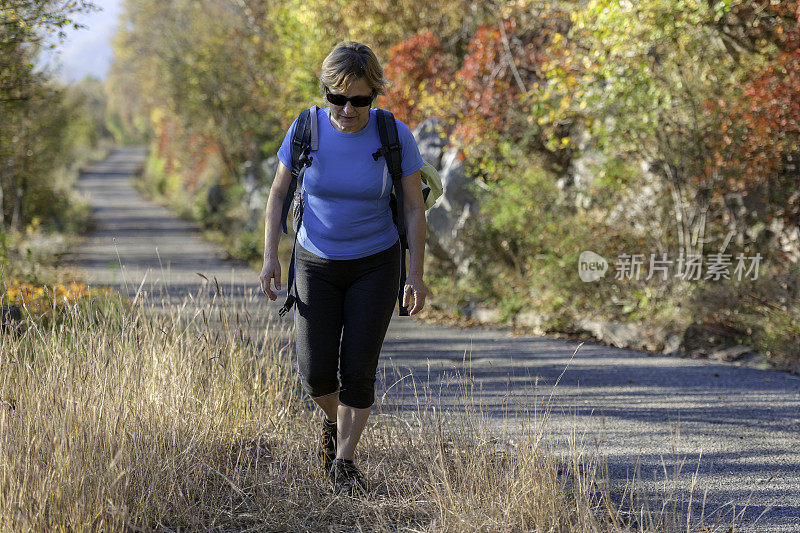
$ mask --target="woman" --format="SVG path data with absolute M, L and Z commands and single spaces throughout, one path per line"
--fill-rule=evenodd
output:
M 389 205 L 391 182 L 384 179 L 385 159 L 376 160 L 371 156 L 381 145 L 372 102 L 389 84 L 375 55 L 365 44 L 349 41 L 336 45 L 322 64 L 319 87 L 329 105 L 317 111 L 319 149 L 311 153 L 312 163 L 305 173 L 303 184 L 305 202 L 301 226 L 297 234 L 296 271 L 295 342 L 302 387 L 323 410 L 321 457 L 335 489 L 351 492 L 365 489 L 363 478 L 352 459 L 374 402 L 374 386 L 378 357 L 397 299 L 400 270 L 400 243 Z M 402 147 L 402 192 L 411 267 L 404 286 L 404 306 L 413 303 L 408 315 L 419 313 L 429 292 L 423 280 L 423 261 L 425 241 L 425 211 L 419 171 L 423 164 L 416 142 L 405 124 L 397 119 L 397 128 Z M 280 291 L 281 269 L 277 255 L 281 210 L 291 179 L 291 142 L 297 120 L 287 133 L 278 152 L 279 163 L 266 208 L 264 267 L 259 277 L 263 291 L 273 302 L 277 297 L 270 284 Z

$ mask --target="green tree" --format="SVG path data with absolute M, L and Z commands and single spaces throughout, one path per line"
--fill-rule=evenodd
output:
M 260 169 L 261 154 L 260 147 L 280 130 L 281 106 L 275 104 L 280 87 L 279 72 L 275 67 L 280 61 L 276 44 L 271 2 L 232 2 L 213 0 L 167 2 L 156 0 L 129 0 L 115 43 L 115 57 L 109 79 L 112 111 L 129 125 L 128 130 L 139 129 L 130 125 L 157 112 L 158 117 L 172 123 L 180 134 L 172 150 L 180 153 L 190 137 L 199 137 L 214 148 L 225 165 L 224 182 L 234 182 L 245 168 Z
M 64 28 L 70 25 L 80 27 L 70 17 L 95 7 L 88 1 L 28 0 L 0 0 L 0 229 L 4 229 L 8 218 L 17 230 L 39 209 L 49 206 L 47 191 L 52 191 L 49 179 L 51 173 L 68 155 L 68 146 L 62 132 L 65 111 L 60 102 L 63 92 L 51 86 L 46 73 L 34 72 L 33 65 L 48 36 L 56 36 L 56 42 L 48 46 L 55 47 L 64 34 Z
M 547 83 L 532 95 L 540 110 L 539 119 L 546 131 L 564 120 L 579 119 L 587 125 L 600 147 L 647 161 L 655 172 L 664 178 L 672 199 L 679 251 L 702 254 L 706 226 L 711 220 L 710 208 L 716 193 L 725 192 L 723 178 L 709 163 L 708 157 L 721 134 L 719 119 L 702 112 L 704 103 L 710 97 L 725 99 L 734 93 L 750 67 L 760 59 L 756 56 L 732 55 L 719 34 L 717 23 L 731 5 L 730 0 L 711 3 L 698 0 L 658 0 L 640 5 L 616 0 L 591 0 L 584 8 L 571 13 L 572 25 L 567 35 L 552 45 L 550 62 L 546 65 Z M 567 143 L 571 140 L 550 135 L 550 144 Z

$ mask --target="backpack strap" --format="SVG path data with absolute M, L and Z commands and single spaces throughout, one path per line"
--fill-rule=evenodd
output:
M 296 300 L 295 265 L 295 253 L 300 226 L 302 222 L 303 207 L 303 181 L 305 172 L 314 159 L 308 154 L 318 148 L 317 105 L 303 111 L 298 118 L 292 141 L 291 151 L 292 165 L 292 178 L 283 205 L 281 223 L 284 233 L 288 233 L 286 219 L 293 200 L 298 196 L 296 207 L 298 211 L 295 221 L 295 235 L 292 253 L 289 264 L 287 297 L 278 314 L 281 318 L 289 311 Z
M 304 110 L 299 115 L 291 143 L 291 168 L 292 178 L 282 207 L 281 222 L 281 230 L 288 235 L 287 218 L 297 188 L 302 186 L 302 182 L 298 182 L 298 177 L 302 169 L 310 165 L 310 161 L 306 161 L 309 152 L 318 148 L 318 137 L 316 112 L 317 105 Z
M 390 197 L 390 205 L 395 223 L 397 227 L 401 245 L 401 269 L 398 293 L 399 316 L 408 316 L 408 307 L 403 305 L 403 295 L 406 278 L 406 252 L 408 248 L 404 215 L 402 181 L 402 148 L 400 144 L 396 121 L 391 111 L 376 108 L 378 130 L 382 146 L 373 155 L 374 160 L 378 160 L 382 154 L 386 161 L 387 167 L 392 178 L 393 191 Z

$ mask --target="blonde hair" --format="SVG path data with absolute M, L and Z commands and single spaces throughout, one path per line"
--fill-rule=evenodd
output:
M 319 81 L 320 93 L 324 96 L 326 87 L 331 90 L 338 92 L 345 92 L 350 84 L 359 78 L 363 78 L 376 94 L 385 94 L 385 89 L 391 84 L 385 77 L 384 72 L 375 54 L 367 45 L 354 41 L 343 41 L 336 45 L 323 61 Z

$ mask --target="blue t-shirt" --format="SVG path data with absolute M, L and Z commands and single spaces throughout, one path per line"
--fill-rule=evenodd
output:
M 302 223 L 297 238 L 300 245 L 318 256 L 331 259 L 356 259 L 380 252 L 392 246 L 399 238 L 397 229 L 393 223 L 389 203 L 392 182 L 383 157 L 375 161 L 371 155 L 381 146 L 375 108 L 371 109 L 368 123 L 361 131 L 354 133 L 341 133 L 330 124 L 329 107 L 318 109 L 318 128 L 319 150 L 311 152 L 312 164 L 305 172 L 303 184 L 305 202 Z M 402 173 L 404 177 L 415 172 L 424 165 L 413 135 L 402 121 L 396 120 L 399 138 L 402 148 Z M 291 142 L 296 126 L 295 119 L 277 153 L 278 158 L 287 168 L 291 168 Z

